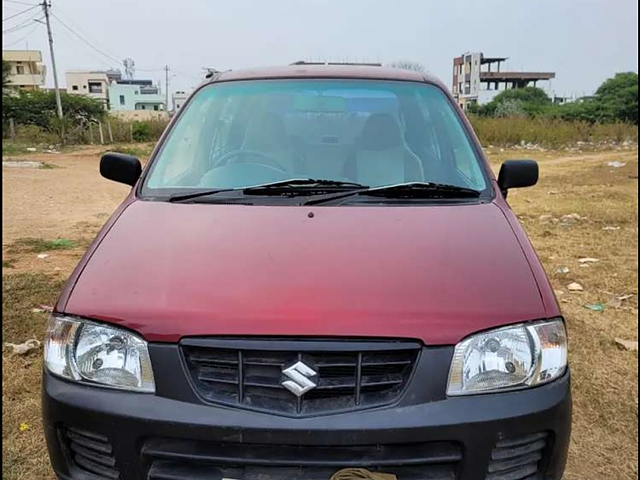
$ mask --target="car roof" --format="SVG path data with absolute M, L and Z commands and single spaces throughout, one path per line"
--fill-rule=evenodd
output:
M 420 72 L 401 69 L 373 66 L 349 65 L 290 65 L 288 66 L 256 68 L 239 70 L 232 70 L 213 75 L 209 82 L 218 82 L 265 79 L 332 78 L 341 79 L 365 79 L 440 83 L 436 80 Z

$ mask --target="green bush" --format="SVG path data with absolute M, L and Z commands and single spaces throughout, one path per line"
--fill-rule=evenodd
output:
M 135 121 L 132 125 L 132 136 L 134 141 L 141 142 L 146 141 L 150 141 L 151 130 L 150 126 L 147 122 Z
M 496 107 L 495 111 L 494 116 L 498 118 L 525 117 L 529 116 L 524 103 L 518 100 L 514 99 L 507 99 L 500 102 Z
M 16 125 L 34 125 L 49 131 L 59 131 L 62 125 L 57 117 L 56 99 L 53 92 L 23 92 L 16 96 L 7 96 L 3 98 L 2 107 L 3 131 L 12 117 Z M 101 103 L 94 99 L 80 95 L 61 94 L 61 98 L 64 115 L 64 121 L 69 122 L 64 125 L 67 129 L 71 127 L 101 120 L 105 117 L 106 113 Z M 57 125 L 53 119 L 58 119 Z

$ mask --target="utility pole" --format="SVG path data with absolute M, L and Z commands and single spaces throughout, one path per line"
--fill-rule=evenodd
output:
M 169 109 L 169 72 L 170 68 L 167 64 L 164 69 L 165 71 L 165 89 L 166 89 L 165 94 L 166 96 L 165 109 L 168 113 Z
M 53 38 L 51 29 L 50 20 L 49 8 L 51 7 L 50 0 L 43 0 L 42 7 L 45 15 L 50 51 L 52 68 L 53 72 L 54 79 L 55 93 L 57 108 L 57 112 L 58 118 L 63 119 L 63 114 L 62 105 L 59 86 L 56 67 L 53 43 Z

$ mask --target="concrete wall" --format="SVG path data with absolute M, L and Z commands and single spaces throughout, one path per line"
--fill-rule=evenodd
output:
M 138 121 L 161 120 L 167 120 L 169 117 L 168 113 L 164 111 L 142 110 L 122 110 L 118 111 L 110 111 L 109 115 L 122 120 L 127 121 Z

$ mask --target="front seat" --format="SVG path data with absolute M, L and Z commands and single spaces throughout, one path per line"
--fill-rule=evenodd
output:
M 366 122 L 361 136 L 359 148 L 345 166 L 344 176 L 364 185 L 373 186 L 379 186 L 410 182 L 419 182 L 424 181 L 424 171 L 421 161 L 406 145 L 399 122 L 391 114 L 383 113 L 377 113 L 370 116 Z
M 273 165 L 291 174 L 297 173 L 302 175 L 306 170 L 303 160 L 295 150 L 291 141 L 287 134 L 284 123 L 280 116 L 273 113 L 263 113 L 255 117 L 250 121 L 246 131 L 242 149 L 260 152 L 273 159 Z M 247 155 L 243 160 L 248 162 L 267 163 L 267 160 L 261 157 L 254 157 Z

